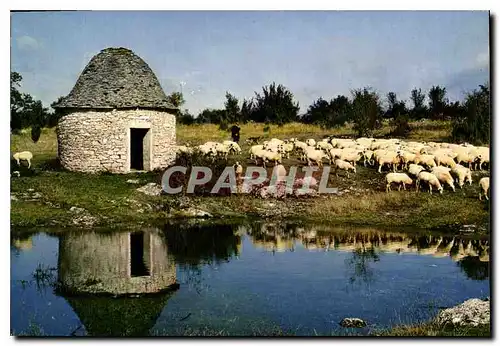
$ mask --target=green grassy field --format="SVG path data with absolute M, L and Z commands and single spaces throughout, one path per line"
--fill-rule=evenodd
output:
M 474 224 L 487 228 L 489 224 L 489 203 L 478 200 L 478 179 L 490 172 L 473 172 L 474 184 L 454 193 L 446 189 L 443 195 L 424 193 L 416 193 L 413 186 L 409 191 L 385 192 L 384 174 L 376 173 L 375 168 L 358 165 L 358 173 L 348 178 L 340 173 L 338 177 L 331 173 L 328 186 L 347 191 L 341 195 L 323 195 L 317 198 L 290 198 L 270 201 L 245 195 L 189 197 L 190 204 L 211 213 L 216 217 L 258 218 L 279 217 L 337 224 L 344 223 L 397 227 L 411 227 L 427 229 L 443 228 L 452 229 L 464 224 Z M 57 224 L 69 224 L 74 216 L 68 210 L 73 206 L 84 208 L 92 215 L 97 217 L 99 225 L 120 225 L 137 222 L 160 222 L 175 215 L 180 196 L 151 197 L 136 191 L 137 187 L 151 181 L 159 181 L 159 174 L 149 173 L 119 175 L 101 174 L 95 175 L 69 172 L 53 167 L 57 150 L 57 141 L 54 129 L 44 129 L 38 143 L 31 142 L 29 131 L 11 137 L 11 153 L 29 149 L 33 154 L 33 170 L 11 180 L 11 193 L 19 198 L 11 202 L 11 225 L 26 227 Z M 327 134 L 342 135 L 352 135 L 352 128 L 348 126 L 332 130 L 325 130 L 315 126 L 291 123 L 281 127 L 273 126 L 267 136 L 280 138 L 295 137 L 302 139 L 311 137 L 318 139 Z M 225 140 L 230 134 L 226 131 L 220 131 L 217 126 L 209 125 L 180 126 L 176 129 L 178 144 L 186 143 L 197 144 L 210 140 Z M 413 130 L 410 140 L 438 141 L 446 139 L 450 123 L 425 121 L 421 123 L 412 123 Z M 242 124 L 242 155 L 230 156 L 227 166 L 238 160 L 245 166 L 254 164 L 248 158 L 248 145 L 243 142 L 247 137 L 264 136 L 262 124 Z M 38 198 L 28 202 L 30 195 L 21 198 L 30 189 L 42 195 Z M 301 164 L 297 159 L 284 160 L 285 167 Z M 141 185 L 128 184 L 126 180 L 139 178 Z M 377 135 L 385 135 L 391 130 L 385 125 Z M 12 169 L 18 169 L 14 162 Z

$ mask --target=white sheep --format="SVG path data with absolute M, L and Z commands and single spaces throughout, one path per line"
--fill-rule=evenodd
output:
M 263 145 L 254 145 L 249 148 L 250 159 L 255 159 L 255 153 L 259 151 L 264 150 L 264 149 Z
M 291 142 L 283 144 L 284 151 L 284 155 L 285 153 L 287 159 L 291 158 L 290 157 L 290 153 L 292 153 L 295 147 L 293 142 Z
M 356 167 L 352 165 L 348 162 L 338 159 L 337 158 L 334 162 L 336 176 L 338 176 L 337 171 L 338 168 L 347 172 L 347 176 L 349 179 L 349 171 L 352 170 L 355 174 L 356 172 Z
M 13 156 L 13 157 L 16 161 L 19 167 L 20 165 L 20 160 L 24 160 L 28 162 L 28 168 L 32 167 L 31 166 L 31 161 L 33 157 L 33 154 L 29 151 L 25 151 L 21 152 L 16 152 Z
M 263 166 L 266 167 L 266 162 L 270 161 L 273 162 L 274 162 L 275 166 L 279 163 L 281 163 L 282 157 L 281 153 L 267 150 L 268 151 L 264 151 L 263 155 L 261 156 L 263 159 Z
M 469 185 L 472 185 L 472 180 L 471 173 L 470 169 L 467 168 L 459 164 L 457 164 L 452 168 L 450 172 L 456 179 L 460 188 L 462 188 L 464 184 L 465 181 L 469 182 Z
M 479 200 L 482 200 L 482 196 L 485 195 L 483 196 L 487 199 L 485 200 L 489 200 L 488 195 L 487 196 L 490 184 L 489 177 L 484 177 L 479 180 L 479 183 L 481 190 L 479 194 Z
M 211 157 L 215 157 L 217 154 L 215 147 L 210 144 L 205 144 L 207 143 L 200 145 L 197 148 L 201 153 L 207 156 Z
M 313 139 L 307 139 L 305 143 L 309 146 L 315 147 L 314 146 L 316 145 L 316 141 Z
M 408 169 L 408 165 L 413 162 L 415 161 L 416 155 L 416 154 L 410 151 L 405 150 L 401 150 L 400 153 L 401 158 L 404 168 L 404 169 Z
M 334 149 L 330 149 L 328 153 L 330 158 L 331 165 L 336 158 L 340 158 L 341 152 L 342 154 L 342 149 L 336 148 L 332 148 Z
M 417 178 L 416 184 L 416 188 L 417 192 L 422 181 L 423 181 L 427 183 L 429 187 L 429 191 L 431 195 L 432 193 L 432 187 L 434 186 L 440 193 L 441 195 L 443 192 L 443 188 L 440 183 L 438 178 L 433 174 L 425 171 L 421 171 L 423 172 L 420 172 Z
M 392 152 L 387 152 L 386 154 L 378 158 L 377 163 L 378 161 L 379 166 L 378 173 L 383 173 L 381 171 L 382 167 L 386 164 L 392 165 L 393 171 L 396 172 L 396 167 L 398 163 L 400 163 L 401 158 L 398 153 Z
M 321 150 L 317 150 L 313 149 L 314 150 L 307 150 L 306 153 L 306 158 L 309 166 L 311 166 L 313 161 L 315 163 L 320 167 L 322 167 L 322 162 L 323 158 L 329 159 L 326 153 Z
M 455 166 L 457 164 L 456 163 L 453 158 L 448 155 L 443 153 L 440 153 L 436 154 L 435 152 L 434 157 L 435 162 L 438 166 L 443 165 L 445 165 L 451 168 Z
M 333 147 L 330 143 L 323 141 L 321 141 L 316 143 L 316 149 L 321 149 L 327 152 L 331 149 L 333 149 Z
M 452 189 L 454 193 L 455 191 L 455 187 L 453 182 L 454 180 L 450 173 L 451 168 L 441 166 L 437 166 L 432 169 L 431 173 L 435 175 L 442 184 L 446 184 L 450 186 Z
M 350 148 L 346 149 L 343 149 L 339 158 L 344 161 L 350 162 L 353 166 L 355 166 L 357 161 L 361 159 L 361 154 L 357 151 Z
M 482 165 L 485 163 L 489 164 L 490 160 L 490 152 L 488 147 L 478 147 L 476 151 L 477 151 L 478 154 L 475 160 L 476 160 L 476 165 L 477 163 L 476 169 L 482 170 Z
M 226 140 L 228 141 L 223 141 L 223 143 L 222 144 L 228 147 L 230 153 L 232 152 L 236 154 L 240 154 L 241 153 L 241 149 L 238 143 L 235 143 L 237 142 Z
M 417 154 L 414 160 L 414 163 L 424 165 L 430 168 L 437 166 L 433 155 L 425 154 Z
M 374 153 L 374 151 L 370 150 L 365 148 L 362 153 L 363 161 L 364 166 L 366 167 L 367 161 L 369 165 L 373 165 L 374 163 L 373 157 Z
M 473 170 L 473 164 L 476 160 L 476 154 L 472 153 L 465 148 L 463 149 L 458 150 L 456 159 L 457 163 L 462 164 L 467 164 L 469 169 Z
M 386 188 L 386 192 L 392 191 L 391 190 L 391 183 L 397 183 L 398 185 L 398 191 L 400 191 L 401 187 L 401 183 L 405 191 L 406 184 L 410 185 L 414 182 L 413 181 L 407 174 L 403 173 L 388 173 L 386 176 L 386 184 L 387 182 Z
M 423 166 L 415 164 L 410 164 L 408 168 L 408 173 L 415 177 L 418 177 L 418 175 L 420 172 L 425 170 L 425 168 Z

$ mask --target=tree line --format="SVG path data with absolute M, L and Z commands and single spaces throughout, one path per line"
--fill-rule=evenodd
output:
M 241 100 L 226 91 L 224 107 L 220 109 L 204 109 L 195 117 L 188 110 L 183 108 L 185 101 L 183 94 L 176 91 L 166 97 L 178 110 L 176 114 L 178 123 L 185 124 L 202 124 L 207 123 L 218 124 L 221 129 L 226 129 L 235 122 L 242 123 L 252 122 L 282 125 L 292 122 L 318 125 L 324 128 L 336 128 L 351 122 L 358 136 L 369 136 L 377 129 L 381 127 L 384 119 L 390 120 L 393 130 L 390 135 L 404 137 L 411 131 L 410 120 L 430 119 L 435 120 L 451 120 L 452 126 L 451 139 L 457 141 L 467 141 L 473 143 L 489 143 L 490 135 L 490 88 L 488 82 L 469 93 L 462 102 L 450 102 L 446 96 L 446 87 L 432 86 L 427 93 L 417 88 L 410 91 L 409 106 L 394 93 L 390 92 L 383 98 L 375 91 L 369 87 L 352 90 L 350 95 L 338 95 L 328 100 L 321 97 L 312 103 L 304 114 L 299 114 L 300 107 L 292 92 L 281 84 L 271 83 L 248 99 Z M 31 128 L 32 135 L 37 141 L 42 127 L 54 127 L 63 115 L 60 111 L 44 107 L 40 100 L 35 100 L 31 95 L 18 91 L 23 77 L 18 72 L 11 72 L 11 131 L 16 132 L 22 129 Z M 50 105 L 52 106 L 59 102 L 60 98 Z
M 427 119 L 432 120 L 447 120 L 452 122 L 451 139 L 457 141 L 467 141 L 473 143 L 490 143 L 490 90 L 488 82 L 467 94 L 463 101 L 450 102 L 446 96 L 447 90 L 441 86 L 432 86 L 426 94 L 421 88 L 411 90 L 409 106 L 393 92 L 389 92 L 384 99 L 375 91 L 369 87 L 352 90 L 350 95 L 338 95 L 328 100 L 320 97 L 309 106 L 305 114 L 299 114 L 300 108 L 291 91 L 281 84 L 273 83 L 263 87 L 261 93 L 256 92 L 253 98 L 245 99 L 241 102 L 232 94 L 226 91 L 224 109 L 203 109 L 196 118 L 186 110 L 181 110 L 184 100 L 181 93 L 176 92 L 168 96 L 171 102 L 178 107 L 178 122 L 183 124 L 206 123 L 219 124 L 221 129 L 226 129 L 228 125 L 237 122 L 242 123 L 253 122 L 282 125 L 291 122 L 298 122 L 318 125 L 326 129 L 339 127 L 351 122 L 358 136 L 371 136 L 376 129 L 381 127 L 384 119 L 389 121 L 393 129 L 390 136 L 406 137 L 411 130 L 410 121 Z

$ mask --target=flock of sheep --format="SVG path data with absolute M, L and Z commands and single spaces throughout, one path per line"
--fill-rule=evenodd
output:
M 349 172 L 356 173 L 356 164 L 361 163 L 365 166 L 375 167 L 380 174 L 385 168 L 390 171 L 385 178 L 387 192 L 391 190 L 391 184 L 397 184 L 399 190 L 415 183 L 417 192 L 421 186 L 426 186 L 432 195 L 433 188 L 442 194 L 445 185 L 455 192 L 455 184 L 462 188 L 465 182 L 472 184 L 472 170 L 482 170 L 489 166 L 489 147 L 474 146 L 467 143 L 459 144 L 440 142 L 428 142 L 406 141 L 398 139 L 379 139 L 369 138 L 347 139 L 328 137 L 318 141 L 312 138 L 302 142 L 296 138 L 282 140 L 275 138 L 265 141 L 261 144 L 253 145 L 249 148 L 249 158 L 265 168 L 267 163 L 281 164 L 283 158 L 289 158 L 293 154 L 301 161 L 310 166 L 315 165 L 322 167 L 323 161 L 327 161 L 334 168 L 334 172 L 338 177 L 338 170 L 345 171 L 349 179 Z M 214 159 L 220 158 L 227 159 L 229 154 L 239 154 L 243 151 L 237 143 L 230 141 L 221 142 L 208 142 L 196 147 L 178 146 L 177 151 L 191 153 L 196 150 Z M 489 177 L 484 177 L 479 180 L 480 190 L 479 199 L 488 198 L 489 182 Z

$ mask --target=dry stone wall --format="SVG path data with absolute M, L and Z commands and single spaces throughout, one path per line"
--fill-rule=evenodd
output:
M 150 167 L 144 167 L 150 170 L 167 167 L 175 158 L 176 132 L 175 128 L 176 122 L 174 115 L 164 111 L 144 110 L 115 110 L 107 112 L 97 111 L 85 111 L 68 114 L 60 120 L 57 128 L 58 146 L 58 157 L 63 167 L 68 170 L 95 173 L 105 171 L 116 173 L 126 173 L 130 171 L 130 128 L 149 128 L 151 138 Z

